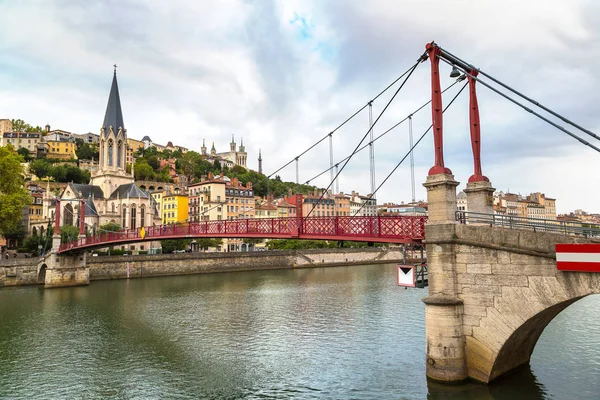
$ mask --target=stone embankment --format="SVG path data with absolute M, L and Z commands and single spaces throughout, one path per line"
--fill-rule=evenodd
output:
M 261 270 L 343 266 L 367 264 L 401 262 L 403 258 L 402 248 L 381 249 L 377 248 L 363 248 L 361 249 L 325 249 L 236 253 L 192 253 L 151 255 L 87 257 L 90 281 L 97 280 L 117 279 L 209 273 Z M 18 260 L 9 265 L 0 265 L 0 287 L 39 284 L 35 264 L 30 260 Z

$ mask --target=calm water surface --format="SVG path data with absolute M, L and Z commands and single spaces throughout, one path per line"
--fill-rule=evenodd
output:
M 426 295 L 426 290 L 398 288 L 395 284 L 395 270 L 393 265 L 236 273 L 155 278 L 125 281 L 94 282 L 88 287 L 45 290 L 35 287 L 0 289 L 0 398 L 53 399 L 137 398 L 282 399 L 600 399 L 600 296 L 591 296 L 576 303 L 558 316 L 544 332 L 533 355 L 531 365 L 492 385 L 439 386 L 426 383 L 424 362 L 424 306 L 420 299 Z

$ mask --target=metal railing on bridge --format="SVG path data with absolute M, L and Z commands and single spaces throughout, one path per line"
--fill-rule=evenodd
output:
M 99 247 L 103 245 L 109 246 L 114 244 L 147 240 L 159 240 L 166 238 L 218 237 L 223 238 L 286 238 L 386 242 L 407 242 L 424 240 L 425 234 L 425 227 L 426 217 L 418 216 L 392 216 L 388 217 L 372 216 L 362 216 L 358 217 L 323 217 L 247 219 L 202 221 L 171 225 L 160 225 L 145 227 L 142 235 L 141 228 L 114 232 L 108 232 L 76 240 L 60 245 L 59 252 L 74 250 L 80 248 Z
M 600 225 L 586 223 L 582 222 L 562 221 L 524 217 L 512 215 L 496 214 L 491 214 L 463 211 L 458 211 L 455 213 L 457 221 L 463 224 L 483 224 L 491 226 L 499 226 L 505 228 L 519 230 L 533 230 L 533 231 L 558 233 L 568 235 L 587 237 L 600 237 Z

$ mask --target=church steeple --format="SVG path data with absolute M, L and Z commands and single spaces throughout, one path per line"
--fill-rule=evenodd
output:
M 103 124 L 100 131 L 99 152 L 99 167 L 98 174 L 102 174 L 109 171 L 114 172 L 120 171 L 124 173 L 126 168 L 127 138 L 126 130 L 124 124 L 116 73 L 116 64 L 115 67 Z
M 117 135 L 119 128 L 125 130 L 122 111 L 116 75 L 116 65 L 115 68 L 110 92 L 103 125 L 106 133 L 108 133 L 110 127 L 112 126 L 114 134 Z

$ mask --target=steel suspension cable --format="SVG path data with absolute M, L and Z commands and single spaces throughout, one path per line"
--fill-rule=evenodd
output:
M 498 80 L 489 74 L 479 69 L 477 69 L 468 63 L 444 49 L 438 46 L 442 51 L 444 53 L 459 61 L 477 71 L 497 84 L 512 92 L 547 112 L 556 117 L 560 119 L 564 122 L 571 125 L 598 140 L 600 140 L 600 136 L 570 120 L 547 107 L 535 100 L 518 91 Z
M 498 94 L 508 100 L 541 119 L 551 125 L 572 137 L 577 140 L 581 143 L 599 152 L 600 152 L 600 148 L 596 146 L 576 135 L 571 132 L 565 128 L 552 121 L 538 113 L 502 92 L 475 76 L 471 74 L 463 68 L 459 66 L 454 65 L 468 76 L 477 82 Z M 449 61 L 445 60 L 444 58 L 439 58 L 443 61 L 450 65 L 453 64 Z
M 352 119 L 366 108 L 370 103 L 374 101 L 382 95 L 401 79 L 407 74 L 411 72 L 414 68 L 417 65 L 423 60 L 419 59 L 417 63 L 409 68 L 389 85 L 363 106 L 343 122 L 330 132 L 301 153 L 285 164 L 274 172 L 267 176 L 267 178 L 270 178 L 289 165 L 297 158 L 302 156 L 311 150 L 329 137 L 329 135 L 334 133 L 341 128 Z
M 433 124 L 431 124 L 404 156 L 397 164 L 381 183 L 374 192 L 369 197 L 354 214 L 355 217 L 361 209 L 362 210 L 369 200 L 371 200 L 377 192 L 386 182 L 405 160 L 412 153 L 414 149 L 429 132 L 433 126 Z M 442 113 L 444 113 L 452 104 L 456 99 L 468 85 L 468 83 L 466 83 L 453 98 L 443 110 Z
M 375 142 L 383 137 L 406 121 L 412 116 L 420 111 L 432 102 L 430 100 L 423 104 L 410 114 L 382 133 L 373 139 L 373 142 Z M 455 80 L 456 81 L 443 90 L 441 93 L 445 93 L 459 82 L 465 79 L 465 76 L 461 76 Z M 328 168 L 318 174 L 305 182 L 306 185 L 310 184 L 311 181 L 318 178 L 330 170 L 330 168 Z M 354 153 L 352 153 L 343 159 L 339 160 L 336 164 L 336 166 L 341 163 L 349 159 Z M 369 142 L 356 151 L 356 153 L 360 152 L 369 147 Z
M 427 59 L 425 55 L 422 55 L 412 67 L 404 80 L 391 98 L 376 119 L 373 124 L 366 132 L 361 139 L 350 156 L 345 162 L 334 178 L 334 182 L 338 178 L 339 174 L 343 171 L 352 157 L 368 135 L 370 131 L 374 128 L 397 95 L 404 86 L 415 70 L 419 64 Z M 321 195 L 319 199 L 313 206 L 309 212 L 305 217 L 309 217 L 310 215 L 322 200 L 325 194 L 329 189 L 333 183 L 332 180 Z

